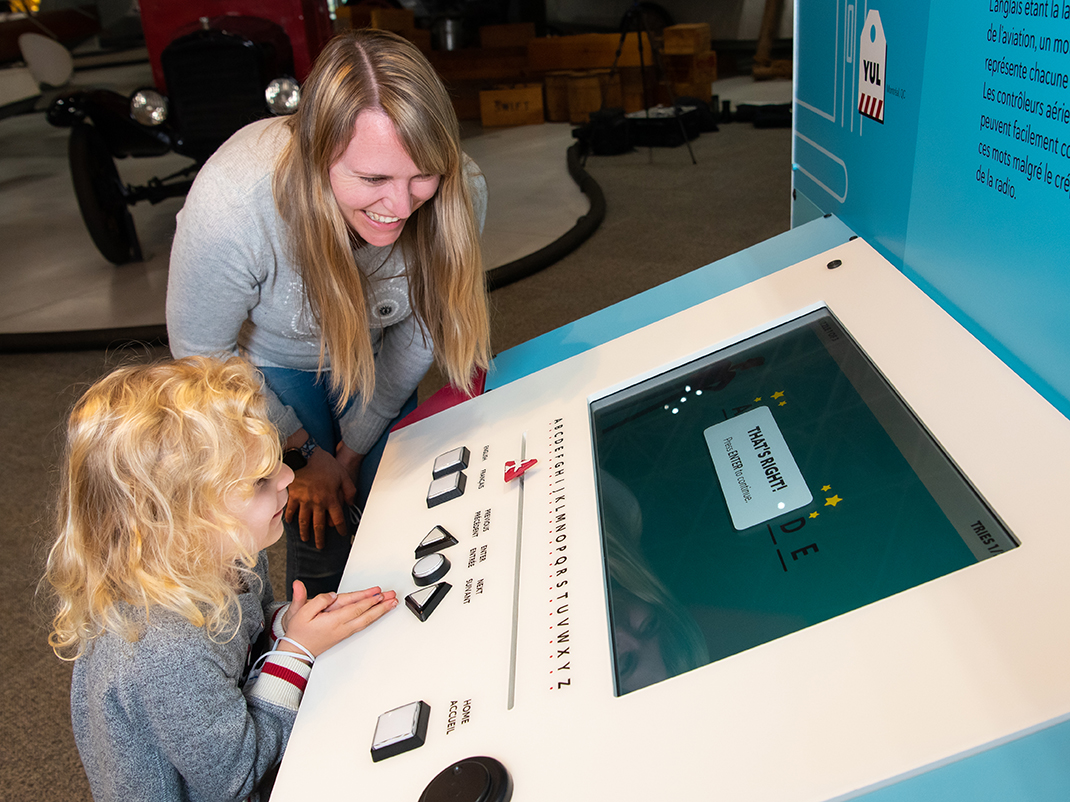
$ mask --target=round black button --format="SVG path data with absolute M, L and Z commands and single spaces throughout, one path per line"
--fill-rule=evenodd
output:
M 495 759 L 487 757 L 474 757 L 458 761 L 437 775 L 426 788 L 420 798 L 419 802 L 510 802 L 512 791 L 512 783 L 504 766 Z

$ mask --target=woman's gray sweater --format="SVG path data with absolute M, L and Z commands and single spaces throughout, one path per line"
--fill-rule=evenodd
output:
M 292 259 L 284 224 L 277 211 L 271 185 L 276 164 L 289 132 L 283 119 L 254 122 L 237 132 L 202 167 L 179 215 L 169 268 L 166 311 L 170 347 L 174 356 L 242 354 L 256 366 L 317 370 L 321 331 L 312 317 L 298 269 Z M 364 246 L 356 252 L 358 265 L 368 279 L 372 345 L 376 355 L 375 391 L 368 405 L 354 403 L 340 421 L 343 441 L 358 454 L 366 454 L 414 391 L 433 360 L 433 344 L 427 340 L 409 301 L 406 267 L 399 248 Z M 284 439 L 302 427 L 295 413 L 266 388 L 271 419 Z M 485 219 L 487 199 L 486 182 L 475 163 L 466 158 L 465 167 L 480 231 Z

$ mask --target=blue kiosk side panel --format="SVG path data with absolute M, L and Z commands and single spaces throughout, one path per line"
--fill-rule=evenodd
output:
M 823 213 L 833 213 L 872 244 L 1065 415 L 1070 413 L 1070 317 L 1070 257 L 1066 256 L 1065 231 L 1070 219 L 1070 2 L 1003 0 L 966 4 L 945 0 L 904 0 L 894 3 L 847 0 L 808 0 L 797 5 L 797 67 L 794 159 L 796 192 Z M 878 94 L 883 102 L 878 115 L 867 103 L 867 96 Z

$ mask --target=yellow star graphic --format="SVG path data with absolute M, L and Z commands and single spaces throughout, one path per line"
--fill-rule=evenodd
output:
M 831 489 L 831 485 L 826 485 L 822 487 L 822 492 L 827 492 Z
M 781 401 L 779 404 L 779 406 L 785 406 L 787 402 L 785 401 Z
M 826 499 L 825 506 L 831 506 L 835 507 L 838 503 L 842 501 L 842 500 L 838 495 L 834 495 L 834 496 Z
M 815 511 L 808 516 L 812 519 L 817 517 L 821 514 Z
M 757 397 L 759 398 L 755 398 L 754 401 L 756 403 L 760 402 L 762 400 L 761 397 Z
M 773 399 L 777 399 L 781 398 L 786 394 L 782 391 L 776 391 L 772 396 Z

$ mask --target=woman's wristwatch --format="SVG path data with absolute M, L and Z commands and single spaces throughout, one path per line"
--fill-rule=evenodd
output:
M 283 452 L 282 461 L 285 465 L 296 471 L 304 468 L 307 464 L 309 458 L 318 445 L 310 435 L 305 442 L 300 447 L 287 449 Z

